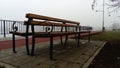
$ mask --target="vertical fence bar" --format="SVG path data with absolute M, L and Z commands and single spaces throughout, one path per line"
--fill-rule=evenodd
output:
M 5 21 L 4 19 L 3 23 L 4 35 L 4 39 L 6 37 L 6 33 L 5 26 Z
M 0 34 L 2 34 L 2 21 L 0 20 L 1 27 L 0 30 L 1 28 Z
M 1 34 L 3 34 L 3 21 L 1 21 Z
M 21 24 L 20 23 L 22 22 L 18 22 L 18 29 L 21 30 Z M 16 20 L 16 22 L 17 22 L 17 21 Z

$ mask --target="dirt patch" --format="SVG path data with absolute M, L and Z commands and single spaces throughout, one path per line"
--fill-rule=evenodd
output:
M 90 64 L 88 68 L 120 68 L 120 40 L 116 41 L 111 41 L 107 42 L 98 54 L 94 59 L 91 64 Z

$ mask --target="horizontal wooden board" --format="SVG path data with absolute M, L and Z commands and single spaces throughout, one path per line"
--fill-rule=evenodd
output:
M 28 25 L 36 25 L 49 26 L 60 26 L 73 27 L 81 27 L 79 25 L 71 24 L 66 24 L 60 23 L 50 22 L 38 21 L 33 21 Z M 29 22 L 25 21 L 25 25 Z
M 30 18 L 43 20 L 51 21 L 62 22 L 67 23 L 80 24 L 80 22 L 73 21 L 67 20 L 56 18 L 46 16 L 40 15 L 29 13 L 27 15 L 26 13 L 26 18 Z

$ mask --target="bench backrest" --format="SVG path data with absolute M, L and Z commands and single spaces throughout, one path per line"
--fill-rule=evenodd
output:
M 57 18 L 49 17 L 46 16 L 33 14 L 29 13 L 30 14 L 26 14 L 26 18 L 36 19 L 48 21 L 61 22 L 66 23 L 79 24 L 77 25 L 81 24 L 78 22 L 66 20 Z
M 79 27 L 80 29 L 80 25 L 79 24 L 81 23 L 78 22 L 67 20 L 57 18 L 49 17 L 41 15 L 34 14 L 28 13 L 30 14 L 26 14 L 26 18 L 28 18 L 28 21 L 25 22 L 26 25 L 35 25 L 48 26 L 53 26 L 51 28 L 57 27 L 55 26 L 61 27 L 61 29 L 62 31 L 64 26 L 65 27 L 65 32 L 66 31 L 68 30 L 66 28 L 69 27 L 73 27 L 77 32 Z

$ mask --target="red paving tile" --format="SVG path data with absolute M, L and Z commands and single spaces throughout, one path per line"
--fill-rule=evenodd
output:
M 0 41 L 0 50 L 5 49 L 12 48 L 12 40 L 9 40 L 5 41 Z M 25 39 L 17 39 L 16 42 L 17 46 L 16 44 L 17 47 L 22 46 L 26 45 L 25 44 Z M 35 41 L 36 39 L 35 43 L 45 42 L 49 41 L 49 38 L 36 38 Z M 31 43 L 32 39 L 30 37 L 29 40 L 29 44 L 32 44 L 32 41 Z M 59 38 L 60 37 L 56 37 L 55 39 L 54 37 L 54 40 Z
M 11 48 L 12 48 L 12 40 L 9 40 L 5 41 L 0 41 L 0 50 Z M 17 46 L 16 44 L 17 47 L 21 46 L 25 46 L 25 39 L 17 39 L 16 42 Z M 35 43 L 45 42 L 49 41 L 49 38 L 36 38 L 35 41 L 36 39 Z M 89 33 L 85 33 L 80 35 L 83 37 L 89 35 L 87 34 Z M 91 32 L 92 35 L 97 34 L 102 32 Z M 31 42 L 32 40 L 30 37 L 29 40 L 29 44 L 33 43 Z M 54 40 L 57 39 L 59 39 L 59 37 L 55 37 Z M 71 37 L 74 35 L 70 36 Z

